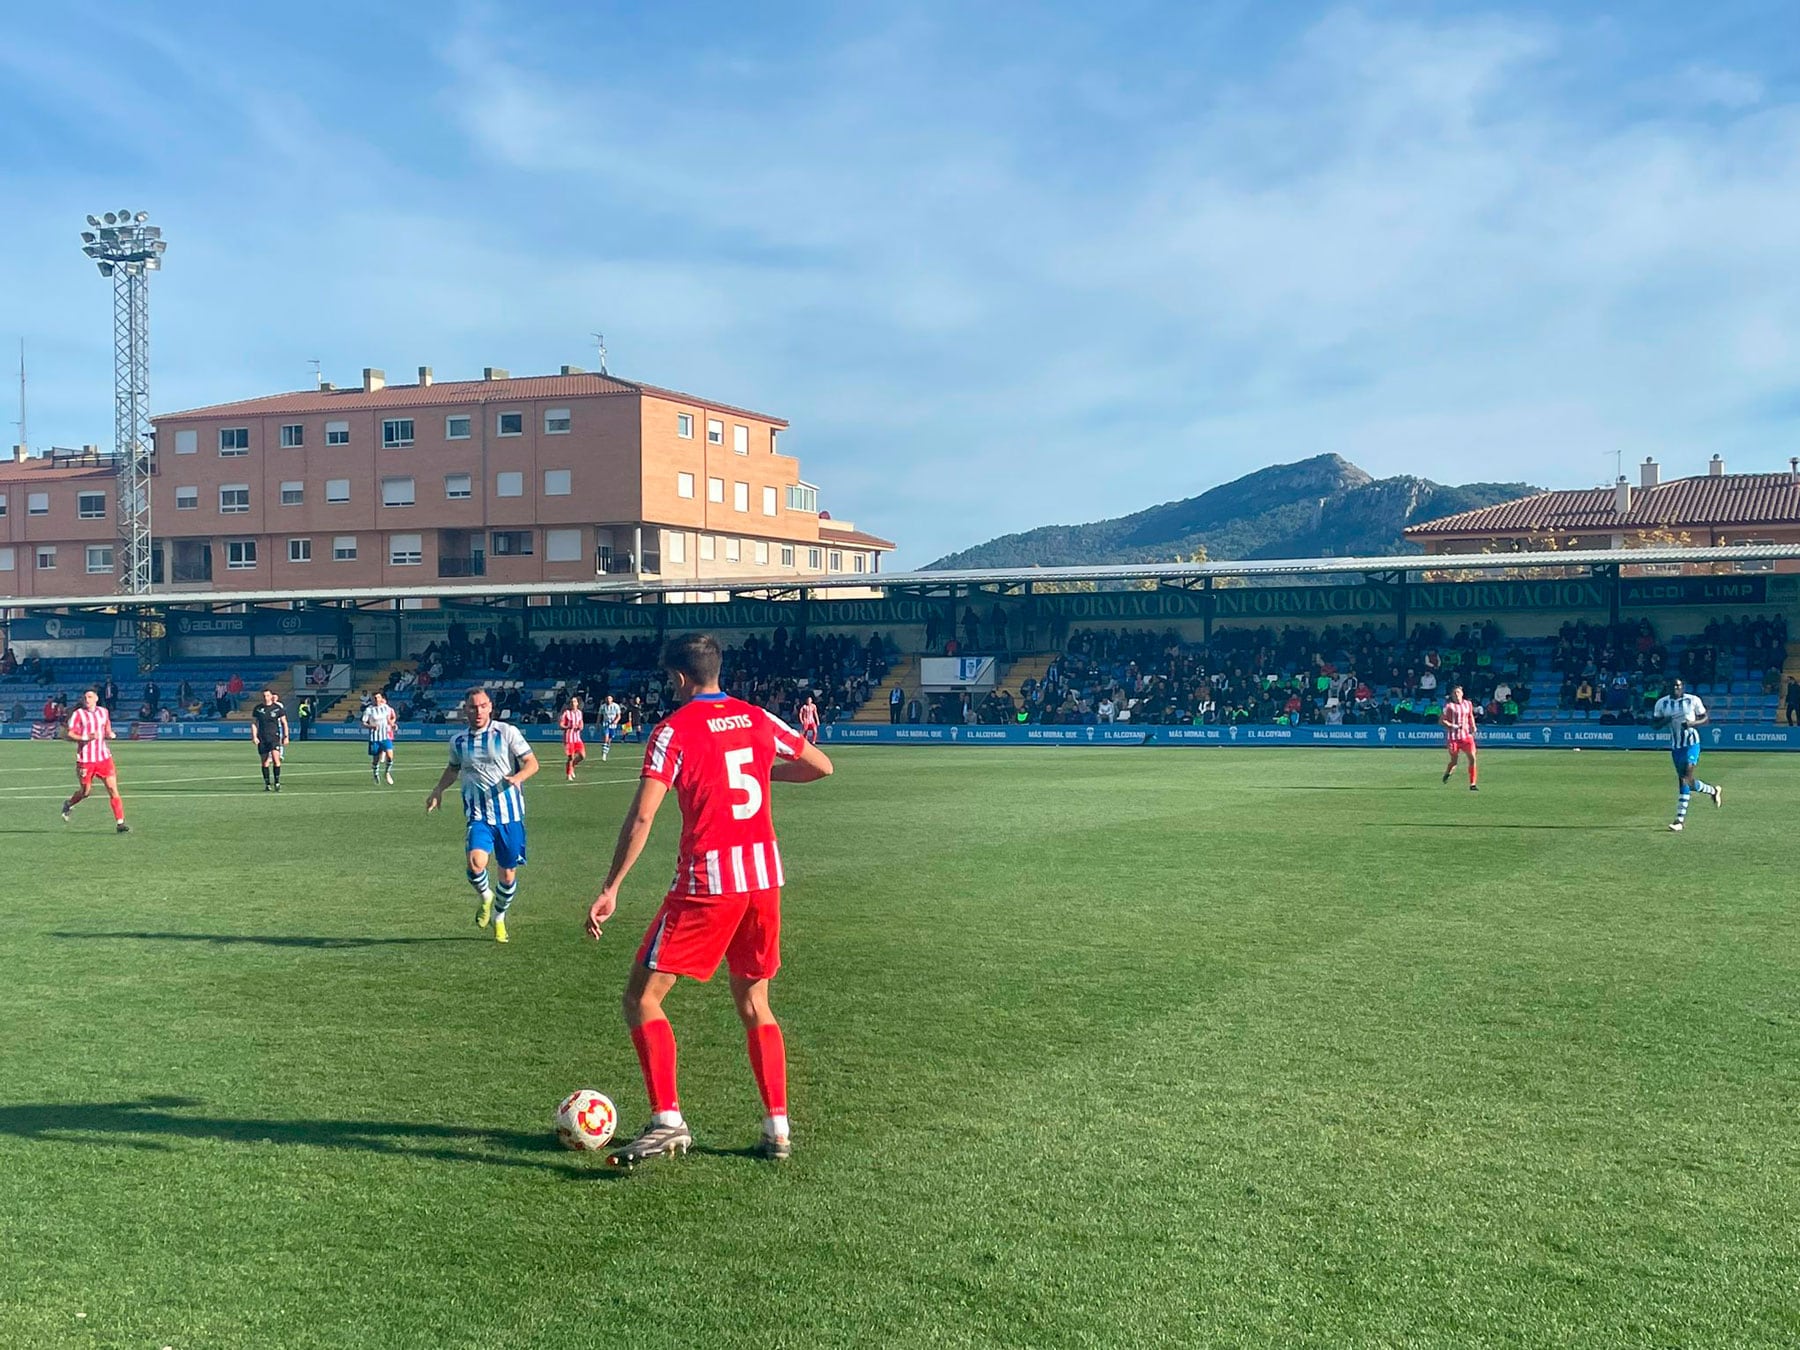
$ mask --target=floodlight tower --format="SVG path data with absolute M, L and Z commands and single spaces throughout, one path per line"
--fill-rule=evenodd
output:
M 82 231 L 83 251 L 114 284 L 115 450 L 116 457 L 119 590 L 129 594 L 148 594 L 152 584 L 151 503 L 151 430 L 148 417 L 148 273 L 160 269 L 165 246 L 160 228 L 149 225 L 146 212 L 119 211 L 87 216 L 88 230 Z

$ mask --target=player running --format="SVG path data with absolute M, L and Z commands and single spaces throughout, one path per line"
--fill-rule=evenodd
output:
M 492 918 L 495 939 L 503 944 L 509 941 L 505 920 L 517 893 L 517 869 L 527 862 L 522 783 L 538 771 L 539 763 L 524 735 L 513 724 L 494 721 L 491 698 L 483 688 L 471 689 L 465 700 L 466 729 L 451 737 L 448 764 L 425 804 L 429 813 L 438 810 L 444 790 L 460 777 L 462 799 L 467 821 L 465 844 L 468 880 L 480 898 L 475 922 L 484 928 Z M 491 857 L 498 870 L 498 887 L 490 884 L 488 864 Z
M 1675 819 L 1667 828 L 1675 832 L 1683 831 L 1692 791 L 1698 791 L 1711 797 L 1716 808 L 1722 806 L 1722 787 L 1697 780 L 1697 768 L 1701 752 L 1699 726 L 1709 721 L 1708 712 L 1699 696 L 1685 693 L 1683 680 L 1677 679 L 1672 683 L 1670 694 L 1658 699 L 1652 710 L 1652 720 L 1658 726 L 1668 725 L 1671 732 L 1671 753 L 1678 779 L 1678 801 Z
M 64 802 L 61 812 L 64 823 L 70 822 L 72 808 L 90 795 L 92 783 L 97 779 L 105 786 L 118 833 L 129 832 L 117 783 L 116 768 L 107 742 L 116 739 L 109 712 L 99 702 L 98 690 L 90 688 L 82 694 L 82 704 L 71 713 L 65 725 L 64 736 L 79 745 L 77 759 L 78 791 Z
M 798 720 L 803 739 L 815 745 L 819 742 L 820 713 L 812 694 L 808 693 L 798 710 Z
M 612 741 L 619 735 L 623 717 L 623 709 L 609 692 L 600 708 L 602 731 L 602 761 L 606 762 L 609 757 Z
M 624 1012 L 650 1098 L 651 1120 L 641 1133 L 608 1156 L 613 1165 L 628 1167 L 659 1155 L 685 1153 L 693 1142 L 676 1094 L 676 1041 L 661 1004 L 680 976 L 708 981 L 723 959 L 729 967 L 732 997 L 746 1029 L 750 1061 L 765 1111 L 758 1156 L 781 1160 L 791 1156 L 784 1036 L 769 1007 L 769 983 L 779 967 L 780 891 L 784 878 L 770 811 L 770 781 L 810 782 L 831 774 L 831 761 L 770 713 L 720 691 L 721 647 L 712 636 L 695 634 L 672 640 L 662 658 L 681 706 L 657 726 L 647 746 L 639 789 L 623 823 L 604 885 L 590 909 L 587 931 L 596 940 L 617 906 L 618 889 L 642 852 L 658 808 L 672 787 L 683 823 L 675 878 L 640 947 L 624 995 Z
M 575 780 L 575 766 L 586 758 L 582 734 L 585 723 L 580 697 L 571 695 L 567 707 L 559 719 L 559 725 L 563 731 L 565 755 L 565 779 L 572 784 Z
M 1478 791 L 1477 778 L 1477 758 L 1475 738 L 1476 712 L 1474 705 L 1464 697 L 1462 685 L 1455 685 L 1443 706 L 1440 722 L 1445 731 L 1449 760 L 1441 781 L 1447 784 L 1457 766 L 1459 754 L 1467 754 L 1469 791 Z
M 251 732 L 260 760 L 265 791 L 280 792 L 283 751 L 289 740 L 289 727 L 285 708 L 271 688 L 261 690 L 261 702 L 252 709 Z
M 369 707 L 364 710 L 361 721 L 369 733 L 369 750 L 373 779 L 379 785 L 385 767 L 387 785 L 393 785 L 393 747 L 398 716 L 387 702 L 384 692 L 376 691 Z

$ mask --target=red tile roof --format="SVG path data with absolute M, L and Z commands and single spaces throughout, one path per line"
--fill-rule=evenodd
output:
M 842 528 L 827 520 L 821 520 L 819 524 L 821 543 L 866 547 L 881 550 L 893 550 L 898 546 L 893 542 L 859 530 Z
M 17 483 L 34 484 L 84 479 L 111 480 L 116 477 L 116 470 L 110 465 L 74 465 L 59 467 L 48 457 L 19 461 L 12 459 L 0 460 L 0 483 Z
M 390 384 L 369 393 L 360 387 L 294 391 L 157 415 L 154 422 L 184 418 L 324 414 L 342 411 L 379 410 L 608 395 L 645 395 L 787 427 L 786 420 L 671 390 L 593 373 L 545 376 L 527 376 L 497 380 L 441 381 L 430 384 Z
M 1582 532 L 1626 529 L 1800 526 L 1800 483 L 1790 473 L 1712 475 L 1673 480 L 1654 488 L 1632 487 L 1630 510 L 1622 516 L 1616 512 L 1615 487 L 1547 492 L 1410 526 L 1404 533 L 1413 539 L 1449 535 Z

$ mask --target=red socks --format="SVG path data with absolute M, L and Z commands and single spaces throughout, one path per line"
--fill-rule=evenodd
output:
M 678 1111 L 676 1044 L 671 1025 L 665 1018 L 630 1028 L 630 1034 L 637 1053 L 653 1112 Z
M 785 1116 L 787 1112 L 785 1041 L 779 1024 L 767 1023 L 750 1028 L 747 1035 L 748 1051 L 751 1065 L 766 1112 L 772 1116 Z
M 124 816 L 124 811 L 122 798 L 115 796 L 108 799 L 116 822 L 123 822 Z

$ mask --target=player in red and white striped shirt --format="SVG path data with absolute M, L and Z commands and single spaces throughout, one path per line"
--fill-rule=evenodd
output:
M 720 645 L 711 636 L 694 634 L 671 641 L 662 660 L 683 705 L 656 728 L 648 741 L 639 789 L 625 820 L 603 888 L 590 910 L 588 931 L 595 939 L 616 909 L 618 888 L 641 853 L 662 800 L 672 788 L 680 805 L 683 826 L 674 881 L 638 952 L 625 994 L 624 1009 L 654 1113 L 645 1131 L 610 1155 L 616 1165 L 630 1166 L 656 1155 L 685 1152 L 692 1142 L 676 1091 L 676 1045 L 661 1003 L 681 975 L 708 981 L 722 960 L 728 964 L 732 994 L 747 1034 L 750 1060 L 765 1110 L 760 1155 L 775 1159 L 789 1157 L 785 1043 L 768 1001 L 769 982 L 779 968 L 780 891 L 784 878 L 770 813 L 770 781 L 810 782 L 831 774 L 831 760 L 772 714 L 720 692 Z
M 817 745 L 819 737 L 820 713 L 812 694 L 808 693 L 798 710 L 798 723 L 803 736 L 808 742 Z
M 1462 686 L 1452 686 L 1450 697 L 1444 703 L 1440 721 L 1445 730 L 1449 761 L 1441 781 L 1447 783 L 1457 766 L 1459 754 L 1467 753 L 1469 789 L 1477 792 L 1477 759 L 1475 739 L 1476 710 L 1473 704 L 1464 697 Z
M 105 785 L 118 833 L 129 832 L 117 783 L 115 765 L 107 742 L 116 738 L 107 709 L 100 705 L 98 691 L 89 688 L 82 696 L 82 705 L 71 713 L 65 727 L 64 737 L 78 744 L 77 767 L 79 790 L 62 805 L 62 817 L 65 823 L 70 821 L 72 808 L 89 796 L 93 782 L 97 779 Z
M 580 696 L 571 695 L 566 708 L 559 718 L 559 723 L 564 735 L 566 781 L 573 783 L 575 766 L 586 758 L 583 737 L 585 722 Z

